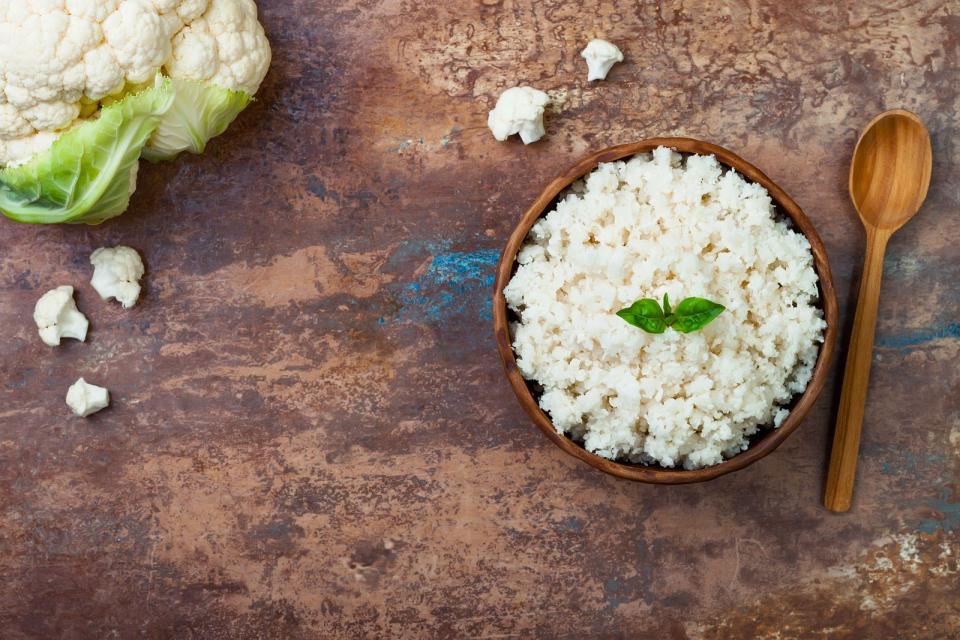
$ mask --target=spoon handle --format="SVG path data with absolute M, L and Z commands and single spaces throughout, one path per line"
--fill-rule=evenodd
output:
M 823 503 L 831 511 L 844 512 L 850 509 L 856 472 L 862 420 L 868 387 L 885 249 L 891 231 L 867 227 L 866 254 L 852 333 L 849 345 Z

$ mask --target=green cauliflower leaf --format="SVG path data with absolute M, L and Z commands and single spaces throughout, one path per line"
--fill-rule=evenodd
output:
M 25 164 L 0 170 L 0 210 L 9 218 L 26 223 L 77 223 L 98 224 L 124 212 L 135 189 L 139 158 L 144 147 L 174 103 L 175 95 L 173 84 L 169 79 L 158 77 L 157 82 L 151 87 L 104 108 L 96 119 L 81 124 L 63 134 L 48 150 L 35 156 Z
M 221 88 L 214 85 L 180 79 L 171 79 L 175 93 L 175 100 L 169 111 L 163 116 L 157 129 L 143 150 L 143 158 L 153 162 L 171 160 L 184 150 L 198 155 L 203 152 L 208 141 L 224 132 L 241 111 L 245 109 L 252 100 L 252 96 L 244 92 Z

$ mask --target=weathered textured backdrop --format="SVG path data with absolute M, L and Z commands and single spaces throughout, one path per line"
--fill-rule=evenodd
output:
M 205 155 L 145 169 L 130 213 L 100 227 L 34 228 L 1 221 L 0 244 L 0 625 L 3 638 L 583 637 L 587 635 L 680 638 L 946 638 L 960 630 L 960 322 L 958 318 L 960 7 L 951 1 L 664 3 L 533 1 L 259 1 L 276 60 L 257 101 Z M 801 429 L 776 453 L 748 469 L 701 486 L 654 487 L 613 480 L 561 454 L 528 423 L 503 379 L 491 336 L 489 296 L 495 258 L 520 212 L 550 178 L 591 149 L 661 134 L 689 135 L 720 143 L 756 163 L 796 199 L 819 228 L 830 254 L 845 317 L 862 250 L 862 236 L 845 192 L 848 159 L 859 129 L 876 113 L 891 106 L 916 110 L 929 125 L 935 150 L 934 179 L 925 208 L 890 245 L 855 507 L 849 515 L 830 515 L 819 504 L 836 388 L 832 382 Z M 565 105 L 549 117 L 548 138 L 530 147 L 493 141 L 484 124 L 498 92 L 520 82 L 565 95 Z M 141 250 L 149 267 L 143 301 L 130 312 L 101 302 L 88 285 L 90 251 L 116 242 Z M 39 342 L 30 317 L 37 296 L 59 284 L 73 284 L 93 326 L 88 341 L 50 349 Z M 595 34 L 616 41 L 628 57 L 605 82 L 588 86 L 578 50 Z M 114 406 L 86 421 L 69 417 L 62 396 L 79 375 L 111 388 Z

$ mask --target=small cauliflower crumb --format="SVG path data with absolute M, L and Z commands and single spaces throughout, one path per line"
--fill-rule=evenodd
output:
M 66 403 L 77 416 L 86 417 L 103 409 L 109 405 L 109 394 L 108 389 L 87 383 L 81 376 L 68 390 L 66 396 Z
M 90 255 L 90 262 L 94 267 L 94 273 L 91 280 L 91 284 L 103 300 L 116 299 L 125 309 L 133 307 L 139 296 L 141 288 L 139 282 L 145 271 L 143 263 L 137 251 L 127 246 L 119 246 L 110 248 L 99 248 Z
M 586 449 L 606 458 L 692 469 L 713 465 L 749 447 L 749 437 L 761 428 L 783 423 L 793 396 L 803 392 L 811 377 L 826 326 L 819 305 L 818 281 L 808 240 L 785 220 L 777 220 L 770 196 L 762 187 L 721 166 L 714 156 L 684 156 L 663 147 L 625 161 L 602 164 L 560 197 L 556 207 L 535 224 L 517 257 L 518 267 L 503 295 L 519 320 L 511 326 L 517 364 L 524 377 L 543 386 L 539 402 L 559 431 L 582 443 Z M 623 321 L 616 313 L 641 298 L 661 299 L 665 293 L 675 300 L 698 295 L 723 304 L 727 309 L 714 321 L 694 333 L 649 334 Z
M 617 46 L 605 40 L 599 39 L 592 39 L 582 51 L 581 55 L 586 61 L 588 65 L 588 81 L 600 80 L 604 80 L 614 64 L 623 61 L 624 57 L 622 53 Z
M 779 428 L 783 423 L 789 416 L 790 412 L 788 409 L 780 407 L 776 412 L 773 419 L 773 424 L 775 428 Z
M 84 342 L 89 324 L 86 317 L 77 309 L 73 296 L 73 286 L 61 286 L 45 293 L 36 303 L 33 316 L 40 336 L 44 343 L 50 346 L 58 346 L 63 338 L 71 338 Z
M 526 86 L 510 88 L 501 94 L 494 109 L 489 112 L 488 125 L 495 138 L 499 141 L 505 141 L 510 135 L 519 134 L 524 144 L 529 144 L 538 140 L 545 135 L 543 117 L 545 108 L 549 102 L 549 97 L 545 92 Z

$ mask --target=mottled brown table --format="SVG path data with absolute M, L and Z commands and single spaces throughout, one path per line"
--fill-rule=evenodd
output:
M 950 638 L 960 634 L 960 313 L 960 148 L 960 10 L 952 1 L 665 3 L 506 1 L 259 2 L 276 60 L 256 103 L 203 156 L 145 169 L 130 213 L 100 227 L 39 228 L 0 221 L 0 632 L 3 638 L 344 638 L 351 637 Z M 846 320 L 863 244 L 845 189 L 848 158 L 859 129 L 877 112 L 897 105 L 920 113 L 934 136 L 935 172 L 927 205 L 890 245 L 855 506 L 848 515 L 829 514 L 819 503 L 836 394 L 835 376 L 803 426 L 776 452 L 752 467 L 704 485 L 659 488 L 612 479 L 564 455 L 532 427 L 503 379 L 492 338 L 489 297 L 494 262 L 518 214 L 552 176 L 592 149 L 660 134 L 690 135 L 725 145 L 761 167 L 802 205 L 826 241 Z M 565 105 L 549 117 L 548 138 L 532 146 L 495 142 L 484 125 L 499 91 L 520 82 L 565 94 Z M 128 243 L 143 252 L 149 270 L 142 302 L 130 312 L 101 302 L 88 285 L 90 251 L 108 243 Z M 39 341 L 30 319 L 42 290 L 72 283 L 93 325 L 88 341 L 50 349 Z M 595 34 L 619 43 L 628 57 L 605 82 L 588 86 L 578 50 Z M 80 375 L 111 388 L 114 406 L 86 421 L 67 415 L 64 390 Z

